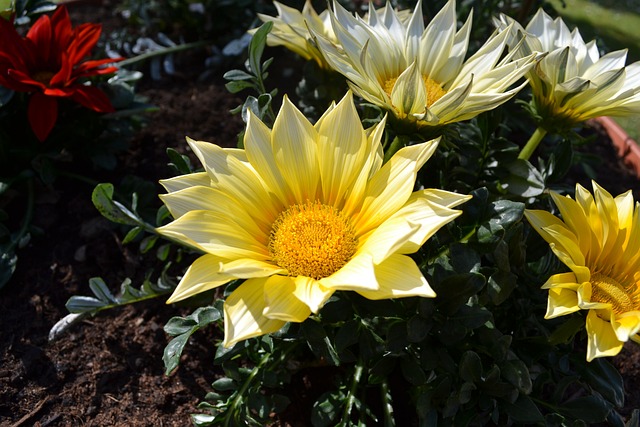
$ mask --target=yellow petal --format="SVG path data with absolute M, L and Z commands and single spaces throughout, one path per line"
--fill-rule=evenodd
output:
M 245 279 L 252 278 L 265 277 L 277 274 L 285 273 L 286 270 L 272 263 L 248 258 L 244 258 L 231 261 L 224 261 L 220 267 L 220 272 L 236 278 Z
M 289 186 L 297 203 L 303 203 L 310 200 L 315 202 L 319 183 L 319 170 L 317 154 L 317 132 L 311 124 L 286 96 L 274 124 L 272 134 L 272 142 L 274 150 L 274 156 L 279 169 Z
M 562 288 L 571 289 L 575 291 L 581 285 L 577 281 L 575 274 L 572 272 L 565 273 L 561 273 L 553 275 L 542 285 L 541 289 Z
M 190 211 L 174 221 L 157 229 L 159 233 L 196 247 L 206 252 L 231 260 L 241 258 L 248 258 L 260 260 L 271 259 L 267 247 L 246 231 L 250 225 L 236 222 L 239 218 L 210 211 Z M 260 240 L 265 240 L 266 233 Z
M 187 298 L 202 292 L 212 289 L 229 282 L 235 277 L 220 272 L 220 268 L 222 264 L 222 259 L 213 255 L 206 254 L 198 258 L 188 269 L 169 299 L 167 300 L 167 304 L 173 303 Z
M 437 147 L 439 139 L 435 139 L 424 143 L 402 148 L 375 174 L 369 182 L 365 193 L 362 209 L 357 216 L 354 225 L 357 235 L 362 235 L 378 226 L 404 205 L 412 193 L 417 174 L 417 172 L 433 153 Z
M 310 308 L 295 295 L 296 284 L 294 278 L 286 276 L 272 276 L 266 281 L 264 290 L 265 304 L 263 311 L 263 315 L 271 319 L 276 319 L 289 322 L 302 322 L 308 318 L 311 313 Z
M 265 184 L 245 158 L 243 162 L 244 150 L 238 150 L 224 149 L 214 144 L 188 139 L 189 145 L 202 163 L 210 178 L 213 186 L 235 198 L 254 218 L 260 226 L 269 227 L 281 210 L 281 204 L 273 193 L 269 193 L 265 187 Z
M 634 311 L 619 315 L 617 314 L 612 314 L 611 323 L 617 337 L 621 341 L 625 342 L 640 331 L 640 311 Z
M 583 209 L 571 198 L 561 196 L 557 193 L 551 191 L 551 195 L 561 214 L 564 221 L 570 229 L 578 238 L 580 248 L 583 254 L 587 255 L 594 251 L 591 246 L 592 241 L 596 241 L 595 237 L 592 232 L 587 218 Z M 594 257 L 595 253 L 591 256 Z
M 327 288 L 333 290 L 378 290 L 378 284 L 375 276 L 373 263 L 371 255 L 367 254 L 362 254 L 356 253 L 351 260 L 346 263 L 342 268 L 330 276 L 320 279 L 318 283 Z
M 267 278 L 248 279 L 229 295 L 224 304 L 224 319 L 225 335 L 223 343 L 224 347 L 229 348 L 239 341 L 277 331 L 287 322 L 267 318 L 263 314 L 265 307 L 265 302 L 264 289 Z
M 623 343 L 617 339 L 616 335 L 610 323 L 603 320 L 591 309 L 587 316 L 586 327 L 588 338 L 587 360 L 589 362 L 598 357 L 613 356 L 617 355 L 623 347 Z
M 317 313 L 320 309 L 331 296 L 334 291 L 325 287 L 316 280 L 315 279 L 303 276 L 299 276 L 295 278 L 295 289 L 294 293 L 297 298 L 308 306 L 313 313 Z
M 379 287 L 378 289 L 373 291 L 360 290 L 356 291 L 368 299 L 375 300 L 417 296 L 431 298 L 436 297 L 435 293 L 428 283 L 415 263 L 410 257 L 396 254 L 389 257 L 382 263 L 375 266 L 375 274 Z
M 580 306 L 578 304 L 578 297 L 576 291 L 574 290 L 563 288 L 550 288 L 548 297 L 547 310 L 545 315 L 545 319 L 550 319 L 575 312 L 580 310 Z
M 246 153 L 249 161 L 264 181 L 269 190 L 273 192 L 284 205 L 294 204 L 295 202 L 287 183 L 283 176 L 278 168 L 274 155 L 271 137 L 271 130 L 257 117 L 249 110 L 249 117 L 245 134 L 244 143 Z
M 199 172 L 174 177 L 168 179 L 160 180 L 160 184 L 169 192 L 172 192 L 195 186 L 208 186 L 211 184 L 211 180 L 206 172 Z
M 349 91 L 333 110 L 324 116 L 321 124 L 317 126 L 318 134 L 318 157 L 324 204 L 335 205 L 337 201 L 341 201 L 352 186 L 354 182 L 362 171 L 370 152 L 367 137 L 363 129 L 353 101 L 353 94 Z

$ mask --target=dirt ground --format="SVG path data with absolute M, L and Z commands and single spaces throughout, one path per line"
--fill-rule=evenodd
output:
M 184 353 L 181 367 L 170 377 L 164 376 L 161 355 L 169 339 L 161 328 L 171 317 L 191 312 L 166 305 L 158 300 L 110 311 L 82 322 L 61 339 L 49 343 L 47 338 L 51 326 L 67 314 L 64 304 L 71 295 L 89 295 L 88 280 L 100 274 L 114 291 L 127 276 L 138 285 L 154 262 L 155 253 L 140 255 L 136 248 L 122 245 L 123 229 L 102 218 L 90 202 L 92 186 L 69 178 L 56 183 L 55 190 L 40 189 L 34 221 L 44 232 L 19 251 L 18 267 L 12 280 L 0 293 L 0 426 L 183 426 L 189 424 L 189 416 L 210 389 L 216 373 L 212 363 L 215 352 L 213 341 L 221 333 L 213 328 L 195 334 Z M 127 152 L 121 155 L 118 169 L 97 178 L 116 183 L 126 175 L 137 175 L 152 182 L 172 175 L 165 152 L 167 146 L 185 150 L 184 135 L 232 147 L 243 122 L 227 112 L 241 101 L 228 94 L 219 80 L 199 82 L 188 74 L 145 83 L 141 91 L 161 110 L 149 117 L 148 125 L 136 135 Z M 624 375 L 627 394 L 624 414 L 640 406 L 640 351 L 629 345 L 614 361 Z M 602 166 L 611 182 L 600 182 L 607 188 L 639 188 L 639 180 L 628 173 L 604 138 L 600 138 L 590 148 L 603 158 Z M 306 425 L 292 422 L 278 425 Z

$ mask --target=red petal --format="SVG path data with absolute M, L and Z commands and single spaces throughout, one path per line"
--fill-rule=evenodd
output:
M 28 116 L 30 124 L 36 136 L 41 142 L 45 140 L 53 128 L 57 119 L 57 100 L 54 98 L 46 96 L 41 93 L 34 93 L 30 99 L 28 109 Z
M 73 31 L 71 22 L 66 6 L 59 6 L 51 18 L 52 26 L 56 43 L 56 47 L 59 52 L 66 50 L 66 49 L 72 41 L 73 37 Z
M 72 71 L 72 64 L 68 60 L 67 53 L 62 53 L 61 62 L 61 67 L 59 71 L 51 79 L 49 85 L 54 87 L 59 86 L 63 86 L 71 79 Z
M 70 60 L 74 64 L 78 63 L 90 53 L 98 41 L 101 33 L 101 25 L 86 23 L 75 28 L 75 37 L 73 43 L 73 48 L 70 53 Z
M 32 41 L 37 51 L 38 58 L 41 62 L 40 66 L 50 63 L 52 34 L 51 22 L 48 16 L 43 15 L 33 25 L 28 32 L 26 38 Z
M 27 74 L 20 70 L 10 69 L 7 73 L 8 77 L 19 83 L 32 87 L 31 91 L 38 91 L 43 90 L 47 87 L 45 85 L 39 82 L 34 80 Z
M 106 113 L 115 111 L 109 99 L 104 92 L 97 88 L 92 86 L 79 86 L 72 95 L 72 99 L 82 105 L 97 112 L 101 112 Z

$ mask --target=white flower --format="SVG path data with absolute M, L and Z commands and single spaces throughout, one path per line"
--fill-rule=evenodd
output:
M 521 56 L 529 55 L 533 52 L 548 53 L 527 76 L 530 82 L 537 114 L 542 118 L 542 126 L 551 129 L 569 127 L 593 117 L 605 115 L 628 115 L 640 113 L 640 62 L 625 66 L 627 49 L 609 53 L 601 57 L 595 40 L 585 43 L 577 28 L 571 32 L 561 18 L 553 19 L 540 8 L 524 30 L 513 18 L 502 15 L 494 22 L 501 28 L 510 27 L 512 34 L 525 33 L 524 43 L 516 47 L 513 40 L 509 40 L 512 47 Z
M 497 107 L 515 95 L 525 83 L 512 87 L 535 63 L 537 54 L 514 60 L 515 54 L 503 55 L 509 33 L 496 31 L 476 53 L 465 61 L 471 26 L 471 15 L 460 29 L 456 29 L 455 0 L 450 0 L 425 29 L 420 0 L 409 20 L 403 22 L 392 8 L 387 8 L 383 13 L 372 8 L 367 20 L 352 15 L 337 2 L 333 2 L 333 9 L 329 15 L 336 41 L 311 28 L 320 50 L 331 67 L 345 76 L 354 92 L 366 100 L 392 112 L 396 118 L 420 127 L 435 126 L 470 119 L 483 112 Z

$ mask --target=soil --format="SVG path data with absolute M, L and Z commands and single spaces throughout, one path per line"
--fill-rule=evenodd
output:
M 222 334 L 213 327 L 195 334 L 185 350 L 180 368 L 170 376 L 165 376 L 161 356 L 169 339 L 161 328 L 172 316 L 189 314 L 191 310 L 168 306 L 157 300 L 104 312 L 73 327 L 63 338 L 49 342 L 48 335 L 52 325 L 67 314 L 65 303 L 71 295 L 89 295 L 88 279 L 100 274 L 113 291 L 128 276 L 139 285 L 155 262 L 155 253 L 140 254 L 135 246 L 121 244 L 125 230 L 101 217 L 91 202 L 92 186 L 67 178 L 59 178 L 54 189 L 40 188 L 34 222 L 44 232 L 20 250 L 17 269 L 10 283 L 0 293 L 0 426 L 183 426 L 189 424 L 189 416 L 210 389 L 217 374 L 212 363 L 215 353 L 214 340 Z M 174 174 L 167 165 L 166 146 L 187 152 L 184 135 L 228 146 L 235 146 L 237 133 L 244 127 L 239 117 L 229 114 L 229 110 L 240 103 L 240 99 L 226 92 L 221 81 L 199 81 L 192 75 L 178 75 L 159 81 L 146 81 L 139 91 L 159 107 L 160 111 L 149 116 L 147 125 L 137 133 L 128 150 L 120 157 L 117 169 L 96 178 L 117 183 L 126 175 L 135 175 L 154 183 Z M 594 128 L 597 138 L 590 146 L 602 160 L 603 177 L 614 177 L 611 183 L 601 182 L 606 188 L 640 188 L 639 182 L 619 160 L 601 129 Z M 626 392 L 625 415 L 640 406 L 640 352 L 637 346 L 628 345 L 614 361 L 624 375 Z M 294 409 L 287 420 L 273 420 L 279 425 L 305 426 L 304 416 Z M 308 396 L 302 384 L 291 395 Z M 78 13 L 94 13 L 99 10 L 89 9 Z M 307 377 L 299 381 L 308 385 Z

